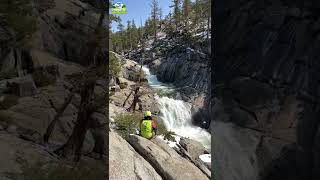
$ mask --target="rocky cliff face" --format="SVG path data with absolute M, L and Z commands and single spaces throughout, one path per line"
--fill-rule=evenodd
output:
M 36 20 L 37 31 L 33 34 L 31 39 L 24 48 L 14 48 L 10 42 L 15 38 L 15 34 L 10 27 L 1 26 L 0 31 L 0 39 L 1 43 L 0 48 L 0 57 L 2 57 L 0 64 L 6 63 L 8 66 L 8 61 L 12 63 L 16 61 L 20 62 L 21 66 L 20 69 L 28 69 L 29 64 L 30 49 L 35 49 L 47 52 L 63 60 L 75 62 L 79 64 L 87 64 L 87 55 L 90 48 L 90 40 L 92 40 L 92 35 L 98 23 L 99 17 L 98 11 L 91 5 L 78 0 L 48 0 L 44 1 L 34 1 L 32 12 Z M 104 25 L 107 24 L 105 20 Z
M 0 24 L 0 132 L 1 136 L 0 141 L 1 146 L 5 147 L 2 162 L 9 165 L 0 164 L 1 168 L 0 179 L 5 178 L 11 179 L 6 174 L 11 173 L 16 174 L 22 172 L 22 167 L 17 158 L 25 159 L 29 164 L 38 161 L 48 164 L 47 159 L 62 163 L 58 157 L 52 152 L 66 142 L 71 134 L 76 121 L 81 98 L 79 93 L 75 93 L 74 97 L 61 115 L 53 133 L 48 143 L 43 144 L 43 136 L 49 124 L 55 117 L 71 91 L 75 86 L 71 76 L 76 76 L 85 69 L 82 65 L 88 62 L 85 56 L 89 38 L 93 33 L 98 21 L 99 16 L 93 6 L 76 0 L 49 0 L 41 1 L 35 0 L 33 6 L 32 12 L 36 18 L 37 30 L 24 46 L 12 46 L 15 35 L 10 27 Z M 101 172 L 105 173 L 105 162 L 96 159 L 96 152 L 100 147 L 100 152 L 105 154 L 106 150 L 101 148 L 105 148 L 106 130 L 104 126 L 107 122 L 107 114 L 106 107 L 101 107 L 92 114 L 90 128 L 87 132 L 82 151 L 87 154 L 83 158 L 85 164 L 91 167 L 90 162 L 98 163 Z M 107 80 L 102 77 L 97 82 L 94 90 L 94 97 L 101 100 L 107 91 Z M 22 145 L 26 153 L 21 152 L 17 145 Z
M 274 180 L 281 179 L 319 179 L 320 175 L 319 156 L 319 135 L 320 131 L 319 124 L 319 70 L 320 64 L 318 60 L 320 20 L 319 11 L 320 6 L 319 2 L 310 0 L 306 1 L 237 1 L 230 0 L 217 2 L 214 16 L 216 27 L 216 39 L 214 49 L 216 60 L 214 64 L 214 82 L 212 90 L 212 102 L 211 115 L 213 122 L 211 126 L 213 134 L 213 168 L 217 179 L 270 179 Z M 243 170 L 243 165 L 236 162 L 239 156 L 248 166 Z M 222 126 L 224 131 L 219 130 Z M 237 153 L 237 157 L 232 156 Z M 221 149 L 225 150 L 224 154 Z
M 161 30 L 158 34 L 158 38 L 155 42 L 150 38 L 146 43 L 146 48 L 142 51 L 128 53 L 131 58 L 139 62 L 143 59 L 143 63 L 149 66 L 153 74 L 156 74 L 158 79 L 163 82 L 172 84 L 175 86 L 178 93 L 175 99 L 181 99 L 192 104 L 192 112 L 194 115 L 194 124 L 202 126 L 202 122 L 207 122 L 209 119 L 199 114 L 204 114 L 205 110 L 208 106 L 209 102 L 209 97 L 211 77 L 211 68 L 210 66 L 211 60 L 208 54 L 208 46 L 204 39 L 196 40 L 192 43 L 190 39 L 186 39 L 183 34 L 176 34 L 175 36 L 171 37 L 167 35 Z

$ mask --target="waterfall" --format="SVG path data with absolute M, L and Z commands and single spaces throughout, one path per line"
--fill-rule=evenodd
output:
M 157 103 L 160 111 L 159 117 L 163 122 L 165 126 L 169 131 L 173 131 L 178 135 L 175 140 L 179 141 L 180 137 L 187 137 L 195 140 L 203 144 L 206 148 L 210 150 L 211 138 L 211 134 L 205 130 L 192 124 L 191 113 L 191 104 L 183 101 L 171 98 L 165 96 L 161 97 L 156 96 Z M 145 66 L 143 66 L 143 70 L 147 77 L 148 82 L 151 87 L 155 89 L 161 89 L 165 91 L 173 91 L 174 89 L 173 85 L 163 83 L 159 81 L 156 76 L 151 74 L 149 69 Z

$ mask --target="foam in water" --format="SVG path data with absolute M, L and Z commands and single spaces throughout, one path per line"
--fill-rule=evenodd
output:
M 168 130 L 175 132 L 178 136 L 175 137 L 178 143 L 181 137 L 187 137 L 195 140 L 203 144 L 206 148 L 210 150 L 211 139 L 211 135 L 205 130 L 199 127 L 192 125 L 191 120 L 191 105 L 188 103 L 181 100 L 177 100 L 172 98 L 166 97 L 161 97 L 155 96 L 159 107 L 160 112 L 160 116 L 159 116 Z M 165 84 L 161 82 L 157 79 L 156 75 L 152 75 L 147 67 L 143 66 L 143 70 L 147 76 L 148 83 L 152 88 L 159 89 L 168 90 L 168 91 L 172 90 L 172 87 Z M 176 145 L 171 143 L 170 146 L 172 147 Z

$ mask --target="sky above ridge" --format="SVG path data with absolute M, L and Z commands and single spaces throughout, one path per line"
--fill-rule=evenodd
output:
M 128 20 L 134 20 L 137 27 L 140 27 L 140 24 L 144 25 L 144 22 L 148 19 L 146 18 L 150 17 L 151 9 L 150 4 L 151 6 L 151 0 L 113 0 L 112 3 L 120 2 L 126 5 L 127 10 L 127 14 L 119 15 L 122 21 L 122 24 L 124 24 L 126 28 L 126 25 Z M 171 10 L 172 9 L 168 6 L 173 5 L 172 0 L 158 0 L 159 4 L 159 5 L 162 10 L 163 17 L 167 15 Z M 112 25 L 112 31 L 117 31 L 117 26 L 118 24 L 113 22 Z M 111 8 L 109 11 L 110 15 L 111 13 Z

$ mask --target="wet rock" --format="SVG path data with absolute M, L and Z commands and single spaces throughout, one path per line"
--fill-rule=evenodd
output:
M 189 154 L 192 158 L 194 160 L 198 159 L 198 157 L 206 151 L 205 147 L 199 142 L 198 142 L 194 140 L 185 138 L 181 138 L 179 142 L 179 143 Z

